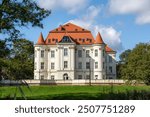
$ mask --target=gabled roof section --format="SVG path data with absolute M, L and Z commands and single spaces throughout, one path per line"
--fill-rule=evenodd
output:
M 97 35 L 94 43 L 97 44 L 104 44 L 104 42 L 99 32 L 98 33 Z
M 68 24 L 61 25 L 57 28 L 49 32 L 51 33 L 55 33 L 60 32 L 58 33 L 63 32 L 91 32 L 88 30 L 83 28 L 72 23 L 66 23 Z
M 74 43 L 74 42 L 73 38 L 66 33 L 59 42 L 60 43 Z
M 40 33 L 40 35 L 36 44 L 39 45 L 44 45 L 45 43 L 42 33 Z
M 109 52 L 107 53 L 112 52 L 117 52 L 112 49 L 107 45 L 105 47 L 106 52 Z

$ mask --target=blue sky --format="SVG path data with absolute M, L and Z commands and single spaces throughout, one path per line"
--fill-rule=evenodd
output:
M 100 32 L 102 36 L 104 41 L 112 48 L 118 52 L 117 56 L 118 55 L 123 51 L 127 49 L 132 49 L 137 44 L 140 42 L 149 42 L 150 40 L 150 0 L 36 0 L 40 7 L 47 9 L 51 9 L 52 11 L 51 15 L 45 19 L 43 20 L 44 28 L 42 29 L 36 27 L 33 28 L 29 26 L 28 28 L 21 28 L 21 32 L 25 35 L 23 37 L 35 42 L 36 43 L 41 31 L 42 32 L 45 39 L 49 31 L 57 27 L 61 24 L 63 24 L 67 22 L 71 22 L 81 26 L 88 29 L 92 31 L 93 36 L 95 37 L 98 32 Z

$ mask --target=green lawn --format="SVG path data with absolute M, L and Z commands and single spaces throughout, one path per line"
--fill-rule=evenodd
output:
M 63 100 L 80 99 L 93 99 L 91 100 L 100 99 L 150 99 L 150 86 L 132 86 L 123 85 L 119 86 L 30 86 L 31 92 L 27 87 L 23 86 L 22 85 L 21 89 L 17 88 L 16 99 L 25 99 L 21 94 L 25 94 L 26 99 L 52 99 L 52 100 L 59 99 Z M 14 99 L 16 90 L 16 87 L 14 86 L 10 86 L 8 87 L 0 87 L 0 99 Z M 23 91 L 22 93 L 20 92 Z

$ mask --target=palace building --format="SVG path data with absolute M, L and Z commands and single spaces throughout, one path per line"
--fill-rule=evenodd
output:
M 42 33 L 41 33 L 39 38 L 37 42 L 34 47 L 35 54 L 34 63 L 34 79 L 59 80 L 72 80 L 89 79 L 93 80 L 100 79 L 115 79 L 116 77 L 116 59 L 115 61 L 116 52 L 110 48 L 107 44 L 105 44 L 99 32 L 94 40 L 94 38 L 89 30 L 85 29 L 81 27 L 71 23 L 66 23 L 68 24 L 61 25 L 57 28 L 49 32 L 49 33 L 46 39 L 43 38 Z

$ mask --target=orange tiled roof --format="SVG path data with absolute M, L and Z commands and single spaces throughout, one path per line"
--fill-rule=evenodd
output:
M 106 52 L 115 52 L 115 51 L 111 49 L 107 44 L 105 47 Z
M 41 33 L 36 44 L 39 45 L 44 45 L 45 43 L 42 33 Z
M 99 32 L 98 33 L 96 37 L 96 39 L 94 43 L 97 44 L 104 44 L 104 42 Z
M 71 23 L 67 23 L 67 24 L 59 26 L 59 27 L 51 31 L 50 32 L 47 37 L 45 43 L 48 44 L 52 45 L 55 44 L 61 40 L 66 33 L 71 37 L 74 42 L 76 42 L 76 44 L 86 44 L 84 45 L 92 44 L 94 43 L 94 39 L 90 31 L 75 25 Z

